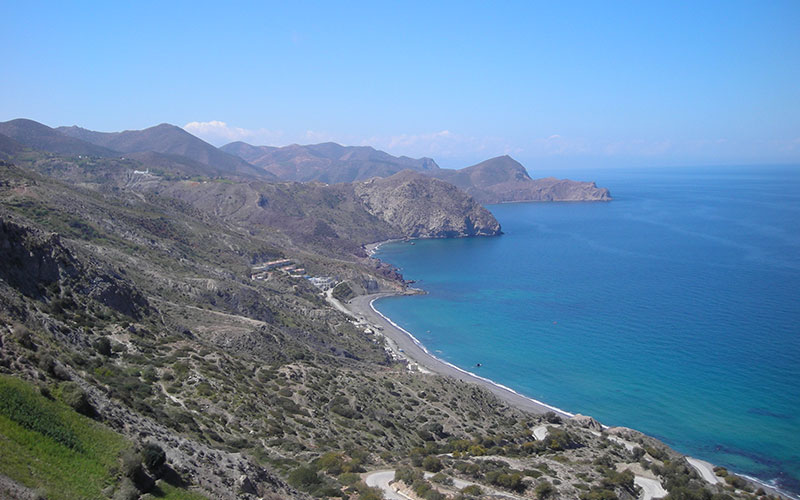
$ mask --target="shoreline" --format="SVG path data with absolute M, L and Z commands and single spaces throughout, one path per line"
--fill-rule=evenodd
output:
M 552 411 L 564 417 L 570 418 L 575 415 L 556 407 L 523 395 L 506 386 L 458 367 L 431 354 L 424 345 L 409 332 L 381 313 L 374 307 L 373 302 L 381 298 L 392 296 L 401 296 L 405 294 L 392 292 L 384 292 L 374 294 L 358 296 L 341 305 L 357 318 L 364 318 L 370 325 L 379 327 L 379 332 L 393 343 L 402 355 L 426 370 L 441 375 L 449 376 L 467 382 L 476 384 L 490 391 L 507 404 L 531 413 L 542 414 Z
M 575 414 L 526 396 L 504 385 L 456 366 L 435 356 L 412 334 L 397 324 L 375 308 L 373 303 L 380 298 L 391 297 L 398 297 L 412 294 L 397 292 L 381 292 L 373 294 L 358 296 L 345 303 L 332 299 L 343 307 L 356 319 L 362 319 L 372 327 L 380 327 L 376 333 L 383 336 L 389 341 L 391 350 L 399 357 L 417 365 L 420 372 L 452 377 L 465 382 L 476 384 L 488 390 L 508 405 L 535 414 L 553 412 L 563 417 L 572 418 Z M 763 480 L 741 473 L 735 473 L 739 476 L 772 494 L 790 500 L 800 500 L 800 497 L 790 494 Z M 707 461 L 681 453 L 699 475 L 704 476 L 702 469 L 715 478 L 717 482 L 712 482 L 703 477 L 709 484 L 723 483 L 724 479 L 714 474 L 713 470 L 714 464 Z M 374 244 L 376 248 L 389 241 Z M 601 423 L 604 428 L 610 427 Z
M 330 296 L 334 303 L 339 305 L 355 318 L 366 322 L 372 327 L 379 326 L 376 333 L 385 337 L 389 342 L 389 347 L 396 356 L 416 365 L 420 372 L 449 376 L 468 383 L 474 383 L 488 390 L 508 405 L 536 414 L 554 412 L 563 417 L 572 418 L 575 414 L 526 396 L 504 385 L 456 366 L 435 356 L 412 334 L 375 308 L 374 302 L 381 298 L 417 294 L 423 290 L 413 289 L 413 293 L 393 292 L 382 292 L 373 294 L 358 296 L 343 304 Z M 790 500 L 800 500 L 800 496 L 795 496 L 763 480 L 741 473 L 736 474 L 758 487 L 763 488 L 770 494 Z M 717 482 L 724 481 L 713 473 L 714 464 L 688 455 L 682 454 L 690 465 L 703 477 L 702 468 L 714 475 Z M 377 258 L 373 256 L 383 244 L 406 240 L 402 239 L 391 239 L 363 245 L 369 258 Z M 605 429 L 609 427 L 601 423 Z

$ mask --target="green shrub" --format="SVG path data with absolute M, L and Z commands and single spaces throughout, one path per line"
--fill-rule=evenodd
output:
M 350 472 L 346 472 L 339 475 L 337 479 L 341 484 L 346 486 L 350 486 L 359 482 L 360 480 L 360 474 Z
M 146 467 L 152 471 L 157 471 L 166 461 L 166 454 L 162 448 L 156 443 L 146 443 L 141 452 L 142 461 Z
M 293 486 L 304 491 L 308 492 L 319 487 L 322 483 L 322 479 L 314 469 L 308 466 L 300 466 L 291 472 L 288 477 L 288 482 Z
M 106 337 L 100 337 L 95 341 L 93 345 L 96 351 L 100 354 L 104 356 L 110 356 L 112 353 L 112 348 L 110 340 Z
M 460 490 L 461 493 L 466 496 L 480 497 L 483 492 L 481 488 L 477 485 L 473 484 L 465 487 Z
M 454 482 L 452 478 L 441 472 L 437 472 L 434 476 L 431 477 L 431 481 L 444 485 L 448 486 L 452 486 Z
M 427 471 L 437 473 L 443 469 L 443 465 L 441 461 L 438 457 L 431 455 L 425 457 L 422 463 L 423 468 Z
M 546 499 L 552 497 L 556 492 L 555 488 L 550 482 L 545 480 L 537 485 L 534 491 L 536 498 L 540 500 Z

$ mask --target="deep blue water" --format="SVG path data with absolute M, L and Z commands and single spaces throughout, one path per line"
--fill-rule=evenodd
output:
M 800 167 L 744 167 L 586 171 L 573 177 L 592 178 L 610 189 L 615 200 L 609 203 L 528 203 L 489 206 L 506 233 L 502 237 L 420 241 L 383 245 L 376 256 L 399 267 L 407 279 L 415 279 L 428 295 L 382 299 L 375 307 L 415 335 L 435 356 L 511 387 L 524 394 L 571 412 L 588 414 L 608 425 L 632 427 L 659 438 L 682 452 L 800 492 Z

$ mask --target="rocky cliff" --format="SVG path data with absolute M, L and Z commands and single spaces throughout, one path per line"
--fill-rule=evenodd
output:
M 501 233 L 499 224 L 489 211 L 482 207 L 474 200 L 451 184 L 411 171 L 404 171 L 384 179 L 376 178 L 354 185 L 356 194 L 360 199 L 367 211 L 401 230 L 404 236 L 430 238 L 497 235 Z

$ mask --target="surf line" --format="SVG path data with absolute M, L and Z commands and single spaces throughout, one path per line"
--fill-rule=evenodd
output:
M 574 414 L 522 394 L 509 387 L 487 378 L 461 368 L 432 354 L 416 337 L 391 319 L 375 308 L 374 303 L 378 298 L 370 300 L 369 306 L 374 312 L 407 336 L 427 355 L 435 360 L 456 370 L 464 374 L 492 385 L 498 388 L 530 401 L 538 405 L 556 412 L 571 418 L 575 416 Z

